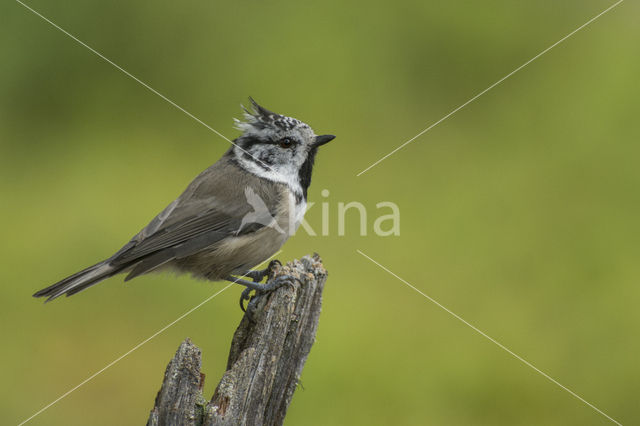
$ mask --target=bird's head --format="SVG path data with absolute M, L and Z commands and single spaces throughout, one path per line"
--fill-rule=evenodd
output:
M 256 175 L 270 180 L 288 184 L 291 189 L 302 194 L 306 199 L 306 193 L 311 180 L 311 174 L 315 156 L 319 147 L 334 139 L 334 135 L 316 135 L 309 125 L 299 120 L 272 112 L 259 105 L 250 97 L 251 110 L 244 109 L 244 121 L 235 120 L 236 128 L 242 131 L 242 135 L 233 141 L 235 145 L 230 149 L 234 157 L 239 164 L 248 171 Z

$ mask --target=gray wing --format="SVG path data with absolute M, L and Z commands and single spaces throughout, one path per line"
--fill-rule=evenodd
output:
M 217 163 L 196 178 L 179 198 L 172 203 L 156 217 L 126 245 L 110 259 L 110 264 L 117 266 L 135 266 L 125 280 L 129 280 L 135 277 L 158 267 L 172 260 L 187 257 L 215 244 L 228 236 L 244 234 L 256 231 L 264 226 L 254 223 L 243 226 L 242 221 L 243 217 L 254 210 L 244 197 L 244 189 L 247 185 L 260 186 L 255 177 L 248 177 L 232 164 Z M 263 198 L 269 205 L 274 206 L 277 201 L 276 197 L 261 191 Z

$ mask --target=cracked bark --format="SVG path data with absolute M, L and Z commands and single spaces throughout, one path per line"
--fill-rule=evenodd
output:
M 162 386 L 157 396 L 147 426 L 181 425 L 200 426 L 237 425 L 282 425 L 284 418 L 315 337 L 322 303 L 322 293 L 327 275 L 318 254 L 290 262 L 274 271 L 269 280 L 285 274 L 299 278 L 301 283 L 296 282 L 293 286 L 284 286 L 255 300 L 249 313 L 244 315 L 233 337 L 226 370 L 217 387 L 210 402 L 203 397 L 204 374 L 200 373 L 201 363 L 201 351 L 187 338 L 181 345 L 167 367 Z

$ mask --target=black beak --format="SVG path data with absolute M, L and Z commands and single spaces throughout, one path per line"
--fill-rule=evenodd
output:
M 335 138 L 337 136 L 333 135 L 321 135 L 315 137 L 315 141 L 313 145 L 314 147 L 318 147 L 323 145 L 329 142 Z

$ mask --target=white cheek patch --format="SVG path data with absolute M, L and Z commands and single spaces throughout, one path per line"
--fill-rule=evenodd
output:
M 297 168 L 293 164 L 275 165 L 271 166 L 270 170 L 266 170 L 255 162 L 253 158 L 248 159 L 245 157 L 245 153 L 236 148 L 234 151 L 236 161 L 247 171 L 259 177 L 271 181 L 285 184 L 293 193 L 302 198 L 303 191 L 299 181 Z

